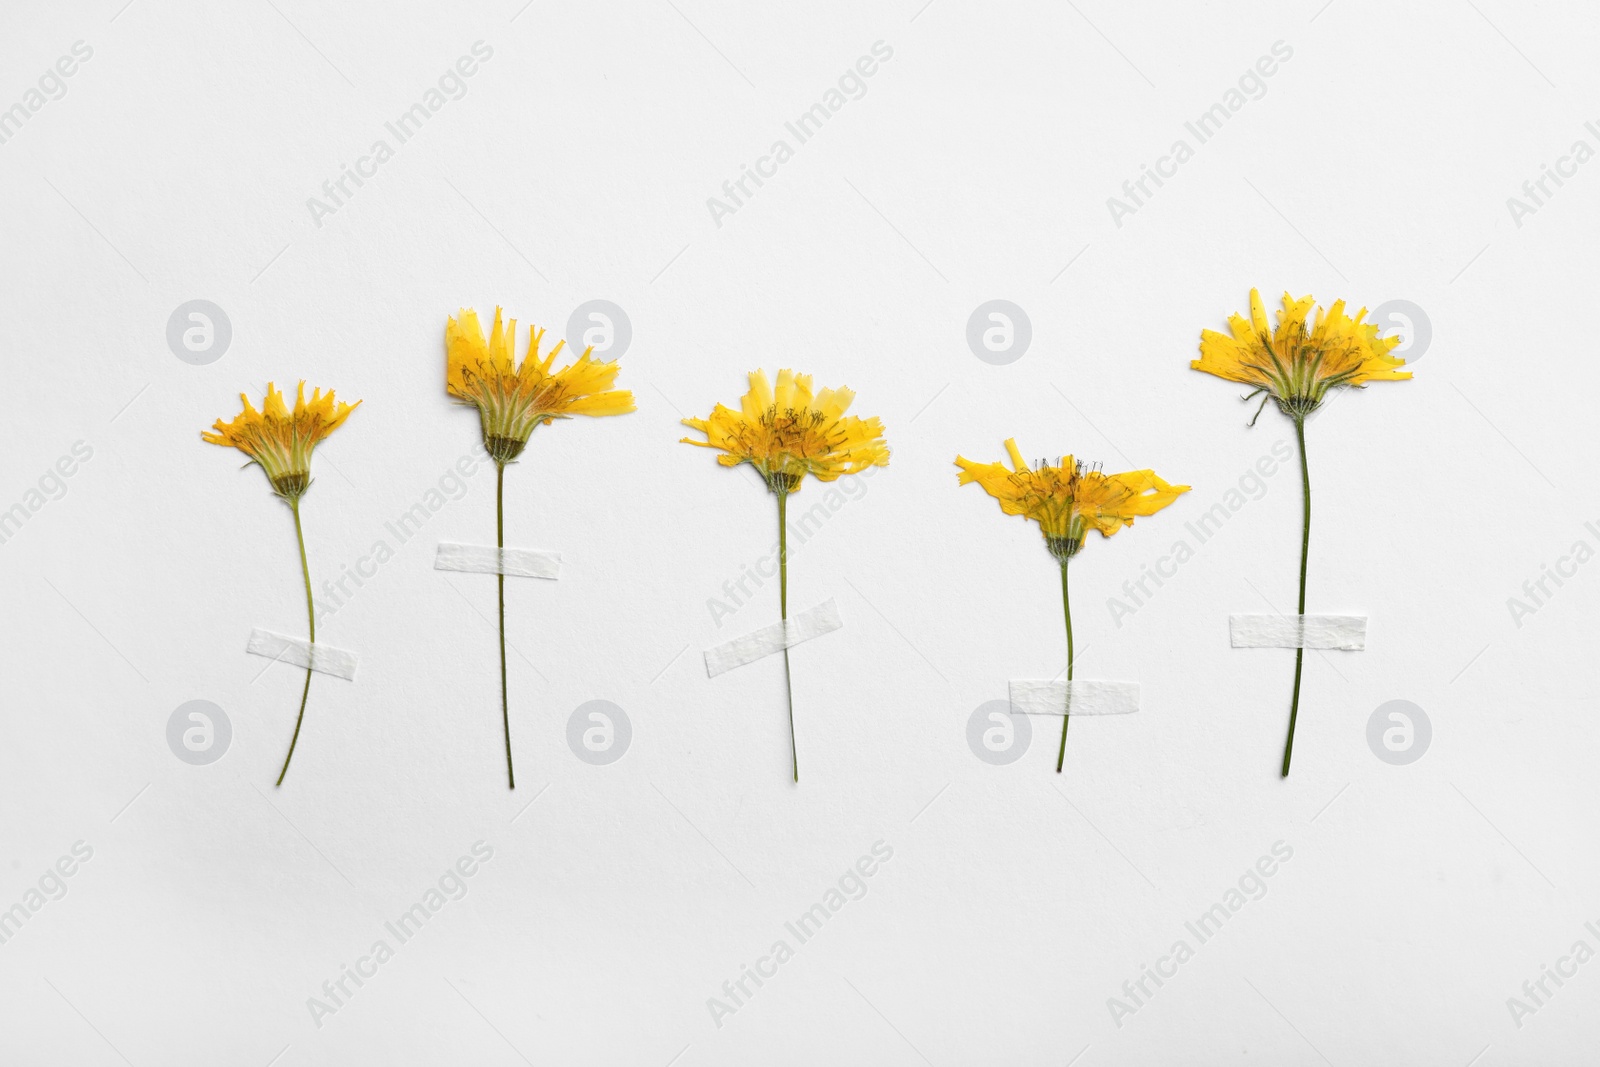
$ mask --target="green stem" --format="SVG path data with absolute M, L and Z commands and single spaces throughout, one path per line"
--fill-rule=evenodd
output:
M 304 580 L 308 617 L 309 642 L 314 655 L 315 637 L 315 619 L 312 589 L 299 509 L 299 496 L 290 499 Z M 295 728 L 286 758 L 275 786 L 281 786 L 297 743 L 307 702 L 313 670 L 308 666 Z
M 515 786 L 509 726 L 509 718 L 505 624 L 505 576 L 502 569 L 497 575 L 498 583 L 498 602 L 500 675 L 502 694 L 502 709 L 509 788 L 514 790 Z M 504 547 L 503 522 L 503 484 L 504 464 L 497 464 L 496 504 L 497 514 L 497 548 L 502 556 Z
M 787 591 L 786 504 L 788 492 L 787 486 L 780 485 L 777 489 L 780 536 L 779 552 L 780 558 L 780 618 L 787 621 Z M 793 781 L 798 784 L 798 758 L 795 731 L 789 650 L 786 643 L 784 651 L 785 676 L 791 738 Z
M 1306 604 L 1306 588 L 1311 512 L 1311 492 L 1305 442 L 1303 418 L 1294 418 L 1301 464 L 1303 492 L 1303 518 L 1302 551 L 1299 580 L 1298 614 L 1304 616 Z M 1296 649 L 1296 660 L 1293 693 L 1287 737 L 1280 776 L 1286 778 L 1289 773 L 1293 747 L 1301 683 L 1304 650 L 1303 644 Z
M 1064 558 L 1060 564 L 1062 584 L 1062 590 L 1068 652 L 1067 681 L 1071 682 L 1073 675 L 1074 656 L 1072 627 L 1068 589 L 1068 561 Z M 1058 753 L 1057 774 L 1061 773 L 1063 768 L 1065 747 L 1067 737 L 1070 715 L 1064 714 L 1060 746 Z

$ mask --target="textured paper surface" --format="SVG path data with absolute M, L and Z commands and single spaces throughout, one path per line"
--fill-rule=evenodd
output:
M 357 666 L 357 656 L 352 652 L 319 644 L 313 645 L 304 640 L 260 628 L 252 629 L 246 648 L 248 653 L 269 658 L 280 662 L 349 680 L 354 680 Z
M 527 549 L 507 548 L 442 542 L 438 545 L 434 565 L 437 570 L 555 579 L 559 577 L 561 558 L 559 553 Z
M 1571 0 L 1304 4 L 850 2 L 162 3 L 0 3 L 0 292 L 12 385 L 0 446 L 0 623 L 4 662 L 0 909 L 46 900 L 0 948 L 0 1065 L 24 1067 L 426 1067 L 815 1065 L 1133 1067 L 1222 1064 L 1467 1066 L 1592 1063 L 1600 958 L 1538 989 L 1600 914 L 1596 809 L 1600 484 L 1593 425 L 1600 373 L 1586 326 L 1600 263 L 1600 154 L 1568 176 L 1573 141 L 1600 148 L 1600 9 Z M 1203 327 L 1225 332 L 1253 286 L 1369 306 L 1414 300 L 1434 326 L 1414 380 L 1347 391 L 1306 424 L 1314 504 L 1309 607 L 1382 620 L 1367 653 L 1306 655 L 1293 774 L 1278 778 L 1295 657 L 1229 648 L 1226 615 L 1296 605 L 1302 490 L 1293 422 L 1237 385 L 1187 369 Z M 619 377 L 638 413 L 541 425 L 504 478 L 506 543 L 562 551 L 561 579 L 505 582 L 514 792 L 505 788 L 495 585 L 487 576 L 434 571 L 438 542 L 495 543 L 495 480 L 475 412 L 444 395 L 444 318 L 464 304 L 538 323 L 578 352 L 607 332 L 578 307 L 610 298 L 633 319 Z M 852 413 L 883 417 L 892 465 L 790 497 L 790 610 L 835 597 L 847 627 L 791 654 L 801 782 L 793 785 L 781 654 L 708 680 L 701 651 L 778 620 L 775 500 L 749 469 L 723 470 L 678 421 L 739 397 L 747 370 L 784 364 L 856 391 Z M 1064 774 L 1054 773 L 1061 722 L 1004 712 L 1011 678 L 1052 678 L 1066 663 L 1059 575 L 1037 529 L 956 480 L 955 454 L 994 459 L 1013 434 L 1032 460 L 1065 451 L 1194 486 L 1168 510 L 1086 545 L 1070 566 L 1078 676 L 1140 682 L 1139 714 L 1070 724 Z M 302 511 L 321 641 L 360 653 L 356 684 L 315 676 L 290 774 L 276 790 L 305 674 L 241 652 L 241 631 L 308 632 L 292 516 L 240 453 L 199 443 L 212 420 L 301 377 L 364 403 L 318 451 Z M 1367 745 L 1368 717 L 1404 697 L 1434 718 L 1433 749 L 1410 767 L 1386 764 Z M 597 767 L 569 749 L 568 720 L 591 700 L 612 700 L 634 725 L 627 755 Z M 168 316 L 197 297 L 232 317 L 232 346 L 204 367 L 169 350 Z M 208 767 L 168 750 L 166 719 L 201 698 L 232 719 L 232 747 Z M 1031 317 L 1031 347 L 1003 366 L 974 354 L 968 317 L 997 298 Z M 962 737 L 975 713 L 981 728 L 1032 740 L 1011 765 L 983 762 Z M 60 898 L 39 880 L 79 838 L 94 849 Z M 1022 320 L 979 315 L 977 351 L 1022 337 Z M 80 38 L 94 51 L 57 90 L 39 81 Z M 430 919 L 404 944 L 386 929 L 428 894 Z M 444 85 L 480 37 L 494 56 Z M 826 896 L 822 929 L 787 930 Z M 1499 497 L 1514 500 L 1507 533 L 1489 524 Z M 1575 540 L 1597 552 L 1569 578 Z
M 1091 680 L 1012 680 L 1009 684 L 1009 698 L 1013 712 L 1036 715 L 1119 715 L 1137 712 L 1139 705 L 1139 684 L 1130 682 Z
M 706 651 L 704 655 L 708 677 L 712 677 L 841 628 L 843 624 L 835 600 L 830 599 L 785 621 L 781 621 Z
M 1260 648 L 1275 647 L 1350 650 L 1362 650 L 1365 646 L 1367 616 L 1323 615 L 1291 616 L 1234 614 L 1228 618 L 1232 648 Z

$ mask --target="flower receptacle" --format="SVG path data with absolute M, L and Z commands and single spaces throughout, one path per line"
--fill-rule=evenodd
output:
M 311 481 L 309 471 L 290 471 L 270 478 L 274 493 L 285 500 L 294 503 L 308 490 Z
M 1046 534 L 1045 539 L 1047 549 L 1052 556 L 1064 564 L 1081 551 L 1084 541 L 1082 534 L 1075 537 L 1069 536 L 1059 536 Z
M 486 450 L 497 465 L 502 466 L 516 459 L 526 447 L 527 441 L 507 436 L 485 436 L 484 441 Z

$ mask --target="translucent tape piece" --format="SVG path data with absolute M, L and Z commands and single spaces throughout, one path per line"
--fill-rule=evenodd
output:
M 713 677 L 730 670 L 841 628 L 843 623 L 834 600 L 830 599 L 823 603 L 798 614 L 788 620 L 768 626 L 704 652 L 708 677 Z
M 1117 715 L 1137 712 L 1139 704 L 1139 684 L 1130 682 L 1086 680 L 1012 680 L 1009 684 L 1009 698 L 1013 713 L 1037 715 Z
M 257 628 L 252 630 L 245 650 L 249 653 L 353 681 L 357 667 L 357 656 L 351 652 Z
M 446 543 L 439 543 L 437 550 L 434 569 L 464 572 L 553 579 L 559 578 L 560 554 L 526 549 L 499 549 L 494 547 Z
M 1235 614 L 1229 617 L 1231 643 L 1234 648 L 1252 648 L 1275 647 L 1348 650 L 1363 650 L 1365 646 L 1367 616 L 1317 615 L 1292 616 Z

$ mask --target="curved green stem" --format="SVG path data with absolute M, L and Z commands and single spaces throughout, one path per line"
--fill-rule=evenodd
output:
M 1305 441 L 1303 418 L 1294 418 L 1301 463 L 1303 494 L 1303 519 L 1302 552 L 1299 578 L 1298 613 L 1302 617 L 1305 612 L 1307 571 L 1311 514 L 1311 492 Z M 1287 777 L 1290 769 L 1302 675 L 1304 649 L 1302 645 L 1296 648 L 1296 661 L 1291 711 L 1280 777 Z
M 778 517 L 780 529 L 779 553 L 780 557 L 780 618 L 787 621 L 787 582 L 786 515 L 787 487 L 781 485 L 776 491 L 778 499 Z M 798 759 L 794 720 L 792 685 L 789 651 L 786 643 L 783 652 L 791 738 L 793 781 L 798 784 Z
M 312 589 L 299 509 L 299 497 L 290 499 L 305 587 L 308 618 L 309 641 L 314 655 L 315 639 L 315 619 Z M 312 669 L 308 666 L 295 728 L 286 758 L 275 786 L 281 786 L 297 743 L 302 723 L 312 677 Z
M 1071 682 L 1073 675 L 1074 650 L 1068 586 L 1068 561 L 1063 559 L 1060 564 L 1062 584 L 1062 590 L 1068 653 L 1067 682 Z M 1058 753 L 1057 774 L 1061 773 L 1063 768 L 1065 747 L 1070 719 L 1070 715 L 1064 713 L 1060 747 Z
M 497 575 L 498 583 L 498 604 L 500 671 L 503 721 L 509 788 L 514 790 L 515 786 L 509 725 L 505 623 L 505 576 L 502 569 Z M 497 464 L 496 504 L 497 512 L 497 548 L 502 556 L 504 547 L 503 524 L 503 484 L 504 464 Z

